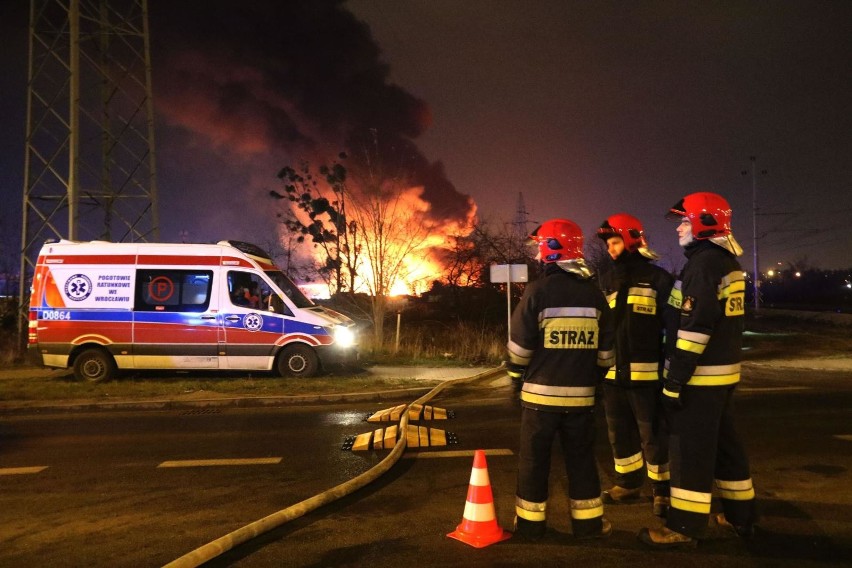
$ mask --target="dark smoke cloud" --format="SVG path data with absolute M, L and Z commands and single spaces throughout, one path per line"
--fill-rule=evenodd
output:
M 430 126 L 431 117 L 428 104 L 388 81 L 389 71 L 367 25 L 357 19 L 338 0 L 225 2 L 219 1 L 182 0 L 174 3 L 152 3 L 150 16 L 155 78 L 155 99 L 159 114 L 172 125 L 179 125 L 230 158 L 251 160 L 260 155 L 306 156 L 324 161 L 334 157 L 343 147 L 377 132 L 381 149 L 407 154 L 412 184 L 425 185 L 423 198 L 432 205 L 431 214 L 436 219 L 464 220 L 475 209 L 472 201 L 449 182 L 440 163 L 431 163 L 412 142 Z

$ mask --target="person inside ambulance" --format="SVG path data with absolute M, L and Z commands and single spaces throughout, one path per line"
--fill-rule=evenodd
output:
M 638 502 L 645 477 L 650 479 L 653 496 L 653 513 L 665 517 L 669 499 L 669 474 L 667 434 L 664 418 L 659 410 L 658 397 L 662 384 L 660 380 L 665 360 L 665 317 L 674 312 L 667 304 L 674 278 L 665 270 L 651 262 L 660 258 L 649 248 L 640 219 L 625 213 L 610 215 L 601 225 L 597 234 L 606 244 L 612 263 L 610 269 L 600 276 L 600 285 L 614 314 L 616 363 L 607 373 L 603 385 L 603 399 L 614 462 L 614 485 L 603 493 L 604 502 L 612 504 Z
M 261 302 L 260 297 L 258 291 L 258 283 L 252 279 L 248 284 L 248 286 L 244 293 L 245 298 L 248 306 L 252 308 L 257 309 L 261 307 Z
M 247 307 L 249 306 L 248 290 L 246 286 L 242 284 L 238 284 L 235 288 L 231 297 L 233 305 Z
M 528 285 L 511 318 L 511 334 L 507 345 L 509 374 L 520 382 L 521 424 L 515 524 L 515 535 L 536 541 L 545 534 L 548 487 L 552 448 L 556 437 L 560 439 L 563 457 L 568 476 L 571 522 L 574 536 L 578 538 L 604 537 L 612 533 L 612 525 L 603 516 L 604 510 L 595 456 L 595 393 L 597 385 L 614 360 L 613 341 L 609 308 L 584 259 L 582 233 L 575 223 L 566 219 L 553 219 L 544 223 L 529 236 L 538 247 L 538 259 L 543 263 L 544 275 Z
M 669 446 L 670 468 L 670 505 L 664 527 L 642 529 L 638 536 L 642 542 L 656 548 L 695 547 L 707 528 L 714 485 L 718 490 L 723 512 L 712 517 L 716 523 L 747 539 L 753 535 L 756 518 L 755 496 L 747 455 L 734 426 L 730 406 L 735 387 L 740 379 L 741 344 L 744 325 L 745 284 L 742 269 L 735 258 L 743 253 L 731 230 L 731 207 L 722 196 L 709 192 L 697 192 L 684 197 L 671 208 L 666 217 L 679 220 L 676 234 L 688 260 L 670 296 L 670 303 L 681 311 L 676 331 L 668 336 L 676 339 L 665 375 L 661 399 L 667 410 L 670 431 Z

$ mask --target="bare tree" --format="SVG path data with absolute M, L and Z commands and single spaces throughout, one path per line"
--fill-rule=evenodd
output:
M 284 183 L 284 192 L 270 191 L 270 197 L 286 201 L 288 207 L 278 214 L 285 226 L 296 234 L 298 244 L 309 242 L 322 251 L 323 257 L 319 271 L 324 277 L 332 294 L 346 292 L 352 295 L 352 308 L 359 308 L 353 293 L 359 290 L 366 290 L 370 297 L 370 312 L 368 316 L 373 326 L 375 345 L 382 345 L 388 298 L 397 284 L 405 284 L 409 290 L 417 285 L 415 270 L 418 256 L 427 256 L 431 254 L 429 239 L 435 223 L 429 216 L 429 206 L 421 197 L 423 187 L 412 182 L 411 166 L 406 162 L 406 148 L 398 149 L 386 144 L 380 151 L 377 131 L 370 131 L 368 137 L 361 139 L 359 152 L 353 158 L 344 154 L 330 166 L 322 165 L 314 171 L 309 163 L 303 161 L 297 169 L 289 166 L 280 170 L 279 177 Z M 347 158 L 347 168 L 340 162 Z
M 303 161 L 297 169 L 287 165 L 277 174 L 284 184 L 284 194 L 271 190 L 268 195 L 279 200 L 287 200 L 288 206 L 277 214 L 288 230 L 297 235 L 296 242 L 301 245 L 309 237 L 315 248 L 321 249 L 323 254 L 316 271 L 325 281 L 332 295 L 343 292 L 355 293 L 357 274 L 361 259 L 362 245 L 356 223 L 347 219 L 347 199 L 352 192 L 347 183 L 348 172 L 341 162 L 335 161 L 331 166 L 322 164 L 314 174 L 308 161 Z M 338 159 L 343 160 L 347 157 L 341 152 Z
M 419 206 L 419 190 L 408 186 L 404 177 L 382 175 L 381 170 L 374 162 L 367 161 L 366 177 L 362 181 L 361 190 L 353 200 L 352 214 L 363 245 L 363 252 L 369 267 L 365 280 L 371 296 L 372 319 L 375 345 L 381 345 L 383 341 L 384 319 L 387 309 L 388 297 L 396 284 L 402 282 L 411 286 L 412 272 L 408 263 L 416 253 L 426 254 L 425 245 L 432 230 L 432 225 L 428 218 L 426 209 Z

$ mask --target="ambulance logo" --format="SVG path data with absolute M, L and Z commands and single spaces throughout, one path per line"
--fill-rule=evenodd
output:
M 258 331 L 262 329 L 263 323 L 263 319 L 261 315 L 256 313 L 251 313 L 246 315 L 243 319 L 243 323 L 244 327 L 250 331 Z
M 72 276 L 66 281 L 64 289 L 67 296 L 70 300 L 77 301 L 82 301 L 89 297 L 92 291 L 92 281 L 85 275 L 81 274 L 77 274 Z

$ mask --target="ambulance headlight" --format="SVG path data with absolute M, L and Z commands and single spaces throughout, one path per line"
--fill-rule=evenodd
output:
M 353 346 L 356 340 L 356 336 L 352 328 L 338 325 L 334 327 L 333 332 L 335 343 L 339 346 L 345 348 Z

